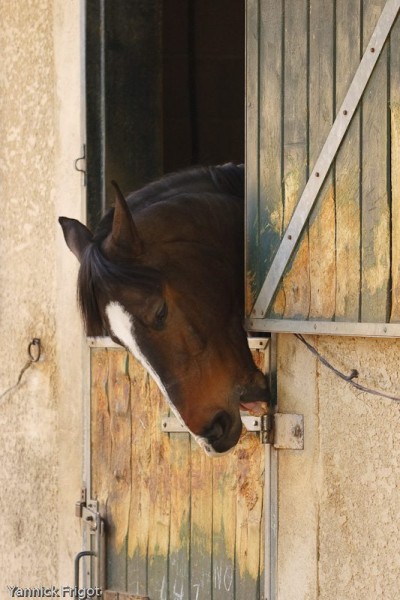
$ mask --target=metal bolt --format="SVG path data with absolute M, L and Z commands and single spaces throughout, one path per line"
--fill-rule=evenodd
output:
M 375 52 L 375 48 L 373 46 L 371 49 L 372 54 L 373 53 Z
M 301 429 L 300 425 L 296 425 L 293 429 L 293 436 L 296 438 L 301 438 L 302 436 L 302 427 Z

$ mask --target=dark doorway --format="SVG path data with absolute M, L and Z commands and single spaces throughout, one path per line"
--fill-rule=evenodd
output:
M 244 162 L 244 0 L 86 0 L 87 175 L 88 195 L 88 221 L 92 225 L 113 199 L 109 181 L 116 179 L 124 191 L 128 192 L 165 173 L 194 164 L 216 164 L 229 161 Z
M 164 171 L 168 172 L 192 164 L 216 164 L 228 161 L 244 162 L 244 0 L 163 0 L 163 135 Z

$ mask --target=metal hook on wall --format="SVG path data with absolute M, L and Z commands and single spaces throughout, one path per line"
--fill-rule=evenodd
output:
M 28 354 L 32 362 L 38 362 L 41 356 L 41 340 L 38 338 L 33 338 L 31 342 L 29 343 L 28 348 Z
M 24 374 L 32 365 L 40 360 L 42 351 L 41 342 L 40 338 L 33 338 L 29 344 L 27 350 L 29 358 L 25 364 L 20 371 L 19 375 L 15 384 L 10 387 L 0 394 L 0 401 L 8 394 L 16 389 L 21 384 L 22 378 Z
M 74 161 L 74 166 L 75 170 L 83 174 L 83 181 L 85 187 L 87 184 L 86 160 L 86 144 L 83 144 L 83 154 Z M 80 161 L 84 161 L 85 163 L 85 168 L 80 168 L 78 165 Z

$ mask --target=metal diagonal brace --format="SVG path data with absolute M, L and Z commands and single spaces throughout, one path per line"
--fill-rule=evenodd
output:
M 295 209 L 292 217 L 253 308 L 251 316 L 256 319 L 265 317 L 286 267 L 294 250 L 337 152 L 351 121 L 392 27 L 400 9 L 400 0 L 387 0 L 383 10 L 347 93 L 309 179 Z

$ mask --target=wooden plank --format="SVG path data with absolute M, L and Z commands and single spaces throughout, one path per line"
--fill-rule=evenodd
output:
M 213 506 L 212 483 L 213 461 L 208 457 L 200 446 L 192 440 L 191 461 L 191 530 L 190 563 L 191 597 L 196 600 L 209 600 L 212 596 L 211 574 L 212 570 L 212 514 Z
M 109 365 L 108 392 L 110 416 L 110 429 L 111 451 L 108 479 L 107 526 L 108 534 L 107 557 L 107 564 L 108 584 L 111 588 L 126 589 L 127 570 L 127 535 L 128 531 L 131 491 L 131 457 L 130 453 L 131 435 L 130 380 L 127 370 L 128 356 L 125 350 L 108 350 Z
M 235 560 L 236 526 L 237 484 L 237 479 L 235 475 L 236 467 L 236 452 L 213 459 L 213 526 L 212 573 L 212 600 L 235 600 Z
M 120 540 L 118 551 L 115 545 L 115 537 L 116 523 L 112 522 L 114 514 L 110 513 L 111 507 L 116 499 L 116 491 L 113 487 L 113 478 L 112 474 L 116 459 L 113 447 L 113 431 L 115 427 L 115 419 L 113 414 L 115 410 L 115 397 L 112 389 L 110 398 L 110 389 L 115 381 L 115 352 L 124 357 L 125 352 L 120 350 L 93 349 L 91 356 L 91 430 L 92 496 L 99 501 L 100 513 L 105 517 L 107 525 L 106 553 L 107 561 L 108 585 L 121 589 L 125 588 L 125 539 Z
M 400 158 L 400 49 L 400 18 L 398 17 L 391 34 L 390 71 L 390 111 L 391 119 L 390 123 L 391 131 L 391 182 L 392 204 L 391 208 L 392 226 L 391 236 L 392 246 L 392 267 L 391 272 L 392 280 L 391 303 L 391 311 L 390 320 L 393 322 L 400 322 Z
M 282 118 L 283 76 L 282 55 L 283 35 L 283 11 L 282 0 L 269 0 L 260 4 L 260 56 L 259 85 L 260 107 L 259 113 L 260 143 L 259 154 L 260 170 L 259 177 L 260 213 L 259 218 L 260 238 L 258 276 L 259 280 L 263 282 L 280 242 L 283 232 L 282 157 Z M 270 316 L 280 313 L 272 310 Z
M 108 374 L 108 351 L 105 349 L 93 349 L 91 352 L 91 440 L 92 474 L 91 489 L 93 498 L 98 500 L 101 514 L 105 516 L 108 494 L 108 476 L 111 452 L 111 442 L 109 434 L 110 426 L 110 416 L 107 390 Z
M 105 590 L 103 593 L 103 600 L 151 600 L 148 596 L 137 595 L 126 592 L 119 592 L 111 590 Z
M 110 590 L 105 590 L 103 593 L 103 600 L 118 600 L 118 592 Z
M 335 165 L 336 232 L 336 320 L 358 322 L 359 318 L 360 278 L 360 219 L 360 109 L 355 115 L 337 155 Z M 360 45 L 361 19 L 359 3 L 350 3 L 346 0 L 337 0 L 336 7 L 336 106 L 340 106 L 344 99 L 360 60 Z
M 128 574 L 128 589 L 137 594 L 147 594 L 148 560 L 149 515 L 150 500 L 149 477 L 151 449 L 150 424 L 153 418 L 152 411 L 152 399 L 149 395 L 150 388 L 147 373 L 137 360 L 130 354 L 129 359 L 129 373 L 131 388 L 132 434 L 131 453 L 132 489 L 129 519 L 128 542 L 128 562 L 127 566 Z
M 246 314 L 250 314 L 260 286 L 260 282 L 258 262 L 260 257 L 259 247 L 259 120 L 259 0 L 248 0 L 246 7 L 246 255 L 245 259 L 246 265 L 246 271 L 245 306 Z
M 334 40 L 334 13 L 332 0 L 320 0 L 310 4 L 309 79 L 309 155 L 310 171 L 313 169 L 334 121 Z M 315 205 L 310 215 L 309 234 L 309 245 L 310 257 L 309 272 L 311 288 L 309 318 L 330 320 L 335 314 L 336 269 L 335 260 L 335 200 L 332 174 L 328 174 Z
M 149 504 L 147 508 L 149 515 L 148 560 L 148 588 L 147 592 L 150 598 L 168 598 L 168 561 L 171 509 L 171 468 L 169 436 L 163 433 L 160 426 L 161 419 L 167 410 L 167 404 L 161 393 L 149 376 L 147 380 L 148 390 L 145 396 L 145 401 L 149 403 L 150 416 L 149 421 L 149 434 L 151 441 L 148 478 L 149 494 Z
M 190 508 L 191 502 L 190 497 L 191 491 L 190 456 L 190 441 L 188 433 L 170 433 L 169 437 L 170 447 L 170 496 L 171 500 L 170 525 L 170 537 L 168 561 L 169 565 L 169 593 L 168 597 L 183 600 L 190 597 L 189 561 L 190 555 Z
M 361 319 L 365 322 L 385 322 L 388 317 L 388 308 L 390 265 L 390 218 L 387 188 L 388 184 L 387 179 L 388 144 L 387 137 L 388 126 L 387 115 L 387 44 L 381 55 L 369 82 L 363 98 L 362 107 L 362 237 L 361 250 L 362 254 Z M 363 7 L 363 44 L 365 48 L 385 4 L 385 0 L 374 1 L 364 0 Z
M 235 599 L 247 598 L 256 600 L 261 598 L 261 584 L 264 567 L 263 560 L 263 502 L 264 480 L 264 448 L 255 434 L 247 434 L 242 437 L 239 448 L 235 453 L 237 462 L 236 475 L 238 483 L 237 498 L 236 537 L 235 583 Z
M 308 154 L 308 132 L 307 128 L 308 118 L 307 98 L 308 76 L 307 68 L 308 60 L 307 52 L 308 10 L 308 2 L 304 0 L 298 0 L 290 4 L 285 13 L 284 29 L 285 34 L 284 69 L 284 169 L 283 173 L 284 189 L 284 227 L 287 227 L 296 205 L 307 180 Z M 296 254 L 290 263 L 283 280 L 281 299 L 284 317 L 291 318 L 308 314 L 310 292 L 308 232 L 304 233 L 302 237 Z

